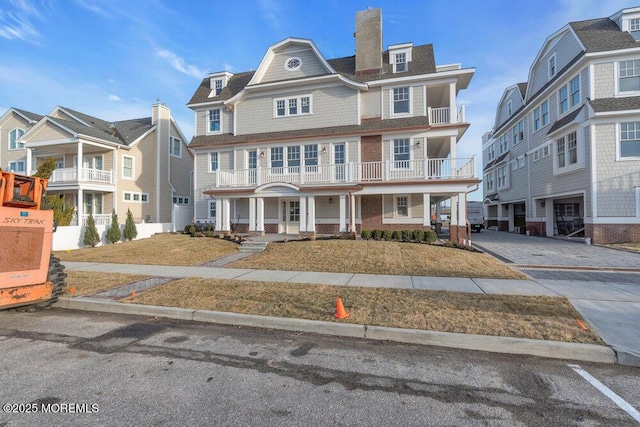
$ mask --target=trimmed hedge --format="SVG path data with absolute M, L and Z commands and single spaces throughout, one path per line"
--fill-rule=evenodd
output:
M 375 229 L 373 230 L 365 229 L 360 232 L 363 240 L 379 240 L 403 242 L 434 243 L 437 239 L 437 234 L 432 230 L 421 230 L 423 229 L 394 231 L 390 230 L 381 230 Z

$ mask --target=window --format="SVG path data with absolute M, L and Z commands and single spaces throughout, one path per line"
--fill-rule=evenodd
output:
M 397 88 L 393 89 L 393 114 L 401 114 L 410 113 L 410 102 L 409 87 L 405 87 L 401 88 Z
M 16 161 L 12 162 L 9 162 L 9 171 L 11 172 L 24 173 L 25 171 L 25 162 L 23 161 Z
M 219 170 L 219 153 L 217 152 L 211 152 L 210 155 L 210 172 Z
M 535 109 L 533 113 L 533 122 L 534 132 L 540 129 L 549 123 L 549 119 L 548 100 L 546 100 Z
M 536 162 L 540 160 L 541 149 L 538 149 L 532 153 L 533 157 L 533 162 Z
M 311 96 L 302 96 L 300 97 L 286 98 L 274 100 L 274 117 L 284 117 L 312 114 L 311 105 Z
M 174 196 L 173 198 L 173 202 L 174 204 L 183 205 L 189 205 L 189 197 Z
M 497 186 L 498 188 L 502 188 L 506 187 L 507 183 L 506 178 L 506 172 L 507 174 L 506 166 L 503 166 L 497 169 Z
M 556 151 L 557 167 L 558 169 L 570 166 L 578 163 L 578 156 L 577 133 L 578 132 L 574 131 L 556 141 Z
M 559 105 L 559 114 L 561 114 L 565 113 L 568 109 L 568 95 L 567 86 L 563 86 L 559 91 L 558 93 Z
M 556 58 L 555 53 L 549 58 L 548 63 L 548 77 L 549 79 L 553 78 L 556 74 Z
M 291 57 L 284 61 L 284 68 L 289 71 L 293 71 L 297 70 L 301 67 L 302 63 L 302 60 L 298 57 Z
M 271 167 L 274 168 L 284 167 L 283 147 L 273 147 L 270 149 L 271 153 L 271 159 L 270 157 L 271 163 Z
M 498 139 L 499 145 L 499 150 L 500 154 L 501 154 L 505 153 L 508 149 L 508 135 L 509 134 L 505 133 Z
M 177 157 L 181 157 L 181 140 L 177 138 L 171 137 L 169 138 L 170 142 L 170 154 L 173 156 Z
M 407 217 L 409 216 L 409 212 L 408 197 L 406 196 L 396 196 L 395 199 L 395 216 L 398 217 Z
M 569 84 L 570 92 L 570 108 L 572 108 L 580 103 L 580 80 L 579 75 L 578 75 L 571 80 Z
M 514 138 L 514 144 L 516 144 L 522 141 L 523 141 L 524 137 L 524 118 L 522 121 L 521 119 L 517 125 L 517 134 Z
M 300 147 L 298 146 L 289 146 L 291 147 L 287 147 L 287 166 L 291 168 L 293 167 L 296 168 L 296 171 L 300 171 L 297 169 L 300 165 Z
M 394 167 L 398 169 L 409 169 L 410 151 L 410 139 L 406 138 L 402 139 L 393 139 L 393 153 Z
M 134 164 L 134 158 L 129 156 L 123 156 L 123 164 L 122 177 L 124 178 L 133 179 L 134 177 L 134 170 L 133 172 Z
M 512 102 L 510 99 L 507 104 L 507 115 L 509 118 L 512 114 Z
M 629 61 L 623 61 L 619 63 L 619 92 L 633 92 L 640 91 L 640 60 L 631 60 Z
M 19 128 L 14 128 L 9 134 L 9 150 L 22 149 L 24 148 L 24 143 L 22 142 L 18 142 L 18 139 L 22 137 L 25 132 L 24 130 Z
M 214 86 L 215 96 L 219 96 L 223 88 L 223 80 L 219 79 L 214 81 Z
M 149 199 L 149 197 L 147 193 L 128 192 L 124 192 L 123 195 L 123 200 L 129 202 L 144 203 L 148 203 Z
M 525 165 L 525 158 L 526 157 L 522 156 L 518 159 L 519 167 L 519 168 L 523 168 Z
M 213 109 L 208 111 L 208 132 L 221 132 L 221 109 Z
M 208 217 L 211 218 L 215 218 L 216 216 L 216 201 L 215 199 L 212 199 L 208 200 Z
M 621 123 L 620 142 L 620 158 L 636 158 L 640 157 L 640 122 L 629 122 L 627 123 Z
M 495 183 L 494 178 L 494 174 L 492 173 L 490 173 L 485 176 L 485 183 L 487 192 L 491 192 L 494 191 Z
M 315 172 L 317 170 L 318 160 L 318 147 L 316 143 L 311 145 L 304 145 L 304 162 L 305 166 L 307 166 L 306 170 Z M 311 166 L 311 168 L 308 167 Z
M 518 163 L 517 159 L 513 161 L 512 166 L 512 170 L 515 171 L 518 169 Z
M 630 19 L 629 22 L 629 31 L 640 31 L 640 19 L 638 18 L 634 19 Z
M 491 144 L 488 148 L 488 160 L 490 161 L 494 159 L 495 157 L 495 144 Z
M 544 146 L 542 150 L 543 150 L 543 157 L 548 157 L 550 154 L 550 147 L 551 146 L 547 145 L 545 146 Z
M 402 72 L 407 71 L 406 53 L 399 53 L 395 55 L 395 72 Z

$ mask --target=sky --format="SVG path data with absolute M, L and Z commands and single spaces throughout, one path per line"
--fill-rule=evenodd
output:
M 640 6 L 640 0 L 482 0 L 279 0 L 237 0 L 230 2 L 213 0 L 0 0 L 0 116 L 13 106 L 45 116 L 57 106 L 64 106 L 109 121 L 151 116 L 151 105 L 159 100 L 168 106 L 188 141 L 193 135 L 194 113 L 185 106 L 207 73 L 226 70 L 233 73 L 256 69 L 269 47 L 288 37 L 311 38 L 326 59 L 354 55 L 355 12 L 372 7 L 382 8 L 383 46 L 407 42 L 417 45 L 433 43 L 437 65 L 459 63 L 464 68 L 475 68 L 475 74 L 468 88 L 458 94 L 458 104 L 465 104 L 469 128 L 458 144 L 457 157 L 470 157 L 476 153 L 481 164 L 481 136 L 492 128 L 497 104 L 506 88 L 516 83 L 527 81 L 530 66 L 546 39 L 569 22 L 609 16 L 626 7 Z M 481 190 L 470 195 L 470 200 L 482 200 Z

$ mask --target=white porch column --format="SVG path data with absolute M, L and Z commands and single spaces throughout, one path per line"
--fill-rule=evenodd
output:
M 307 223 L 307 222 L 311 220 L 310 215 L 308 219 L 307 216 L 307 197 L 305 196 L 300 196 L 300 202 L 299 200 L 300 207 L 299 216 L 300 214 L 299 231 L 300 232 L 306 232 L 308 228 Z M 309 196 L 312 197 L 314 196 Z
M 466 194 L 464 193 L 459 193 L 458 196 L 458 225 L 462 227 L 466 227 Z
M 32 175 L 33 168 L 32 165 L 32 149 L 28 148 L 26 148 L 26 157 L 25 170 L 25 174 L 29 176 Z
M 436 205 L 435 209 L 436 219 L 436 223 L 440 223 L 442 222 L 441 217 L 441 204 L 439 201 Z
M 554 210 L 553 199 L 547 198 L 549 199 L 545 199 L 545 208 L 546 230 L 546 236 L 550 237 L 554 237 Z
M 264 198 L 260 197 L 256 199 L 256 217 L 257 215 L 256 230 L 257 232 L 264 233 L 265 230 L 264 225 Z
M 256 199 L 254 198 L 249 198 L 249 226 L 248 231 L 252 232 L 256 230 Z
M 83 194 L 83 190 L 79 188 L 77 195 L 77 206 L 76 213 L 77 211 L 78 225 L 83 227 L 84 205 Z
M 223 220 L 221 232 L 222 231 L 230 231 L 231 227 L 230 226 L 230 200 L 227 198 L 223 198 L 222 201 L 222 222 Z
M 430 193 L 423 193 L 423 226 L 430 226 L 431 224 L 431 210 L 430 197 Z
M 315 217 L 315 196 L 309 196 L 307 197 L 308 201 L 308 216 L 307 227 L 306 231 L 310 232 L 314 232 L 316 231 L 315 222 L 316 218 Z
M 349 202 L 350 216 L 350 220 L 349 231 L 355 233 L 356 231 L 355 219 L 356 215 L 355 198 L 354 194 L 350 194 Z
M 215 228 L 216 231 L 222 231 L 222 211 L 223 207 L 222 206 L 222 200 L 219 198 L 215 198 L 214 201 L 216 207 Z
M 450 228 L 453 226 L 457 226 L 458 224 L 458 210 L 457 206 L 458 202 L 458 197 L 456 196 L 452 196 L 451 198 L 451 202 L 450 223 Z
M 457 83 L 453 82 L 449 84 L 449 89 L 450 95 L 449 93 L 450 101 L 450 123 L 456 123 L 457 121 L 456 95 L 456 84 Z
M 78 142 L 77 158 L 76 173 L 76 178 L 79 182 L 82 176 L 81 172 L 83 165 L 83 144 L 82 142 Z
M 346 222 L 346 195 L 340 195 L 339 198 L 339 231 L 341 232 L 345 232 L 347 231 Z

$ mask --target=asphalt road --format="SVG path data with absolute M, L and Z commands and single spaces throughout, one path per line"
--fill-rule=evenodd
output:
M 583 363 L 579 369 L 567 361 L 456 350 L 261 329 L 231 327 L 142 317 L 54 309 L 32 313 L 0 311 L 0 404 L 0 426 L 67 425 L 279 425 L 422 425 L 488 425 L 497 426 L 542 425 L 636 425 L 640 420 L 640 369 L 631 367 Z

